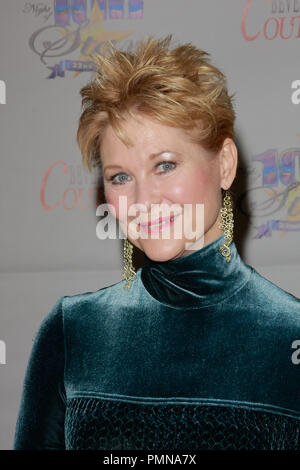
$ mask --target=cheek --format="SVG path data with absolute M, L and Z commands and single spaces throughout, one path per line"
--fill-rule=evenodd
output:
M 172 194 L 171 199 L 175 200 L 180 203 L 187 203 L 206 202 L 207 200 L 211 200 L 212 194 L 216 193 L 213 176 L 210 171 L 205 171 L 203 169 L 199 170 L 195 170 L 190 177 L 186 178 L 184 182 L 180 181 L 174 183 L 169 189 L 169 194 Z
M 121 202 L 123 201 L 119 199 L 119 194 L 116 193 L 112 191 L 107 190 L 105 191 L 105 195 L 106 203 L 108 204 L 114 208 L 115 213 L 113 213 L 114 217 L 118 220 L 124 218 L 124 216 L 126 212 L 126 206 L 124 206 L 124 202 Z

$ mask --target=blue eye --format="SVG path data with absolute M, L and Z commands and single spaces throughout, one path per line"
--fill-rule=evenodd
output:
M 158 163 L 157 163 L 156 167 L 163 165 L 167 166 L 167 169 L 159 173 L 166 173 L 170 171 L 176 167 L 176 163 L 169 161 L 163 161 Z M 122 182 L 121 180 L 117 181 L 116 178 L 121 176 L 124 175 L 125 177 L 127 176 L 126 173 L 119 173 L 110 177 L 109 180 L 113 185 L 121 185 L 125 184 L 126 180 L 126 177 Z M 173 167 L 169 167 L 172 165 L 173 165 Z
M 116 182 L 114 181 L 118 176 L 125 175 L 125 173 L 119 173 L 115 175 L 114 175 L 109 178 L 109 181 L 113 182 L 111 183 L 115 185 L 124 184 L 124 182 Z
M 166 165 L 168 166 L 172 165 L 176 166 L 177 165 L 173 162 L 169 161 L 168 162 L 164 161 L 165 162 L 160 162 L 155 166 Z M 162 172 L 165 173 L 172 170 L 175 167 L 171 168 L 170 167 L 168 168 L 164 171 Z

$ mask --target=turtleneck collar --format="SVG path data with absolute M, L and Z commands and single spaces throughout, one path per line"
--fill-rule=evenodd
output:
M 219 247 L 224 244 L 224 233 L 222 235 L 209 244 L 183 257 L 161 262 L 152 260 L 145 255 L 145 263 L 141 270 L 141 278 L 145 288 L 156 300 L 163 304 L 176 308 L 198 308 L 207 307 L 218 303 L 234 294 L 238 290 L 247 282 L 252 272 L 252 268 L 243 262 L 239 255 L 234 241 L 230 244 L 231 256 L 230 262 L 227 262 L 219 251 Z

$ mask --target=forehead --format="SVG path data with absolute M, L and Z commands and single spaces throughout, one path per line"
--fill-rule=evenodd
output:
M 132 144 L 126 145 L 115 132 L 111 125 L 108 125 L 103 134 L 100 146 L 101 155 L 104 160 L 111 155 L 116 155 L 116 152 L 129 155 L 136 152 L 142 155 L 144 154 L 156 153 L 167 149 L 179 152 L 184 149 L 188 145 L 193 145 L 191 140 L 184 130 L 166 125 L 148 117 L 139 115 L 137 118 L 130 117 L 120 123 L 121 127 L 122 133 Z

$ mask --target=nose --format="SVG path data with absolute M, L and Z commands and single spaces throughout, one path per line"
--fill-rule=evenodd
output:
M 160 190 L 148 181 L 141 181 L 137 183 L 136 188 L 134 200 L 133 202 L 137 209 L 137 214 L 150 214 L 152 205 L 159 205 L 161 202 L 161 194 Z

